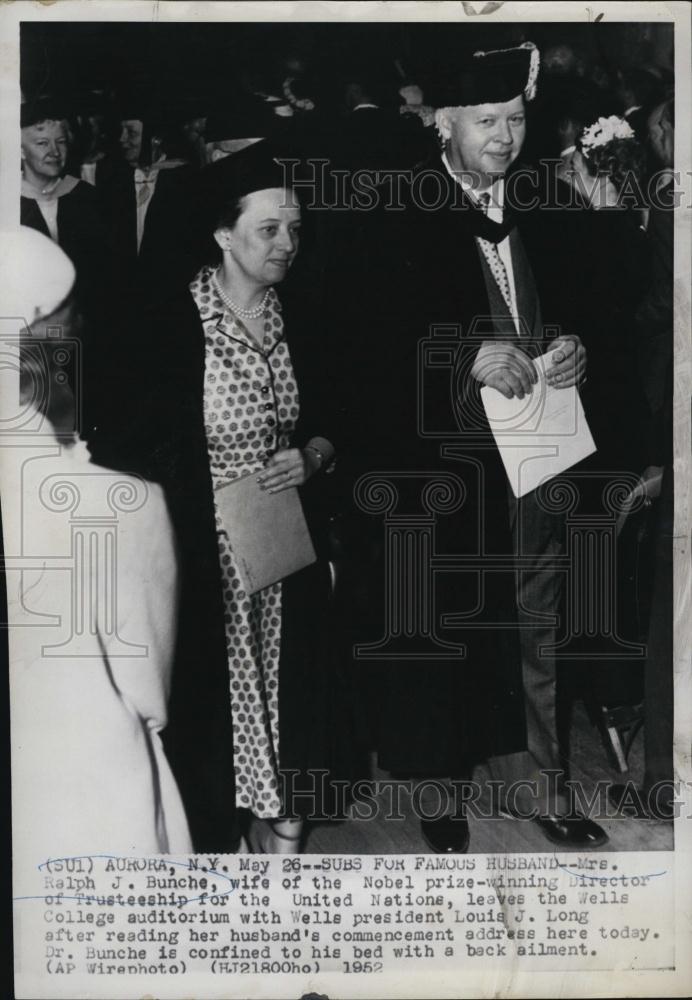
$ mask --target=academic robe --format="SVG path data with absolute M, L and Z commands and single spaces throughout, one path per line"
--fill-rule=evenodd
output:
M 133 169 L 126 165 L 104 163 L 97 172 L 96 188 L 108 226 L 114 261 L 116 284 L 126 304 L 132 302 L 134 296 L 145 298 L 154 296 L 160 286 L 169 290 L 179 282 L 191 279 L 188 244 L 194 204 L 192 197 L 195 171 L 187 165 L 175 165 L 164 162 L 158 170 L 156 182 L 146 213 L 141 244 L 137 247 L 137 193 Z
M 421 485 L 442 474 L 453 494 L 458 485 L 465 497 L 457 509 L 436 509 L 433 553 L 458 562 L 434 576 L 433 626 L 445 642 L 465 646 L 464 654 L 438 659 L 439 650 L 416 656 L 416 636 L 386 659 L 352 657 L 352 668 L 360 693 L 358 710 L 363 744 L 378 751 L 380 765 L 394 772 L 464 774 L 474 762 L 492 754 L 509 753 L 525 747 L 525 726 L 517 633 L 507 479 L 480 405 L 479 386 L 469 374 L 478 346 L 472 335 L 474 321 L 494 312 L 474 234 L 479 212 L 466 204 L 454 209 L 459 194 L 448 187 L 448 198 L 434 210 L 354 214 L 333 249 L 325 287 L 324 324 L 330 343 L 347 445 L 338 465 L 342 481 L 343 623 L 347 648 L 380 641 L 401 564 L 393 566 L 387 581 L 384 518 L 364 510 L 361 477 L 379 472 L 398 494 L 398 507 L 386 517 L 427 514 Z M 530 283 L 517 275 L 519 306 L 528 324 L 529 352 L 537 353 L 540 318 L 536 298 L 526 295 Z M 466 615 L 453 626 L 443 621 L 446 614 Z M 412 601 L 428 598 L 414 584 Z M 482 339 L 495 336 L 484 323 Z M 440 161 L 428 168 L 443 176 Z

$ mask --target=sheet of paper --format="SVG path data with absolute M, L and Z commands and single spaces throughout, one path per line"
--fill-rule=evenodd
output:
M 272 494 L 259 488 L 256 472 L 244 476 L 218 489 L 215 494 L 216 504 L 234 552 L 246 592 L 253 593 L 299 570 L 315 561 L 316 557 L 304 516 L 297 489 L 291 489 Z
M 577 386 L 559 389 L 548 385 L 545 375 L 554 351 L 550 351 L 533 361 L 539 378 L 532 393 L 522 399 L 515 397 L 509 399 L 493 388 L 486 386 L 481 389 L 481 395 L 489 424 L 494 436 L 514 495 L 520 498 L 535 489 L 542 483 L 565 471 L 597 450 L 587 423 Z

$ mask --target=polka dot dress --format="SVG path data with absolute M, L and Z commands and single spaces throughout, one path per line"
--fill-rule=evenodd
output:
M 287 446 L 299 414 L 299 400 L 288 347 L 284 339 L 279 299 L 271 289 L 265 314 L 264 340 L 261 348 L 221 299 L 212 280 L 213 268 L 202 269 L 190 286 L 204 326 L 206 352 L 204 396 L 205 431 L 214 489 L 247 473 L 261 470 L 268 456 Z M 281 582 L 252 595 L 245 594 L 233 552 L 217 513 L 217 533 L 223 582 L 230 692 L 233 719 L 236 804 L 263 818 L 279 817 L 282 811 L 278 774 L 279 764 L 278 697 L 282 599 Z

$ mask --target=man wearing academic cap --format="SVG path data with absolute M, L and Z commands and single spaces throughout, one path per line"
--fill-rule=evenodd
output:
M 519 156 L 526 133 L 525 101 L 534 99 L 539 55 L 531 42 L 517 48 L 475 55 L 460 75 L 448 104 L 437 111 L 436 122 L 443 144 L 442 164 L 461 191 L 470 210 L 465 213 L 467 249 L 474 249 L 477 262 L 475 275 L 464 265 L 464 291 L 480 290 L 483 313 L 492 317 L 489 339 L 480 344 L 464 390 L 473 398 L 484 384 L 508 398 L 523 398 L 531 393 L 537 377 L 530 359 L 545 352 L 551 353 L 546 382 L 557 389 L 578 385 L 585 375 L 586 357 L 578 336 L 546 334 L 544 324 L 559 324 L 561 317 L 540 315 L 540 259 L 530 259 L 522 233 L 531 223 L 504 205 L 505 176 Z M 567 804 L 560 792 L 550 792 L 547 772 L 563 772 L 557 737 L 555 657 L 550 648 L 556 645 L 562 574 L 550 561 L 563 551 L 564 519 L 549 495 L 549 487 L 532 491 L 518 500 L 510 493 L 508 502 L 514 554 L 517 558 L 516 594 L 527 727 L 527 751 L 494 760 L 493 769 L 505 782 L 530 781 L 533 796 L 515 795 L 516 806 L 535 805 L 543 831 L 554 843 L 596 847 L 607 839 L 603 830 L 582 816 L 564 817 Z
M 529 396 L 537 379 L 531 359 L 551 351 L 547 380 L 555 387 L 576 385 L 585 373 L 585 354 L 578 337 L 543 335 L 543 322 L 560 318 L 541 316 L 538 286 L 539 261 L 530 259 L 522 237 L 530 218 L 505 206 L 505 181 L 522 148 L 526 130 L 525 101 L 532 98 L 539 64 L 536 48 L 530 42 L 518 48 L 474 55 L 449 83 L 435 116 L 444 151 L 414 178 L 408 212 L 387 214 L 386 225 L 365 237 L 345 286 L 352 293 L 339 296 L 335 320 L 342 332 L 341 378 L 356 387 L 345 394 L 343 410 L 352 440 L 353 477 L 379 469 L 406 473 L 412 485 L 421 473 L 445 470 L 463 481 L 464 502 L 453 519 L 437 516 L 436 551 L 451 557 L 449 569 L 435 578 L 436 620 L 446 641 L 464 641 L 465 655 L 453 662 L 397 659 L 386 665 L 369 662 L 366 676 L 377 711 L 368 737 L 383 767 L 396 772 L 417 770 L 464 777 L 481 758 L 489 760 L 501 785 L 501 807 L 536 818 L 553 843 L 592 848 L 607 839 L 599 826 L 580 816 L 565 817 L 567 802 L 547 786 L 544 771 L 562 772 L 556 732 L 555 661 L 544 649 L 555 643 L 561 576 L 546 563 L 561 552 L 563 517 L 535 492 L 515 500 L 484 414 L 479 391 L 484 385 L 508 398 Z M 422 834 L 434 851 L 464 851 L 468 843 L 468 824 L 458 815 L 423 821 Z M 464 571 L 464 559 L 479 556 L 479 572 Z M 371 590 L 367 599 L 372 627 L 376 594 Z M 357 359 L 349 373 L 347 357 Z

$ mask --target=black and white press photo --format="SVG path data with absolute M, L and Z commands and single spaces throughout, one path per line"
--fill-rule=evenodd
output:
M 2 12 L 3 41 L 15 55 L 3 70 L 2 410 L 0 460 L 10 715 L 16 996 L 62 997 L 536 996 L 553 987 L 571 996 L 687 995 L 689 768 L 689 402 L 690 16 L 682 4 L 543 4 L 423 4 L 62 3 L 18 3 Z

